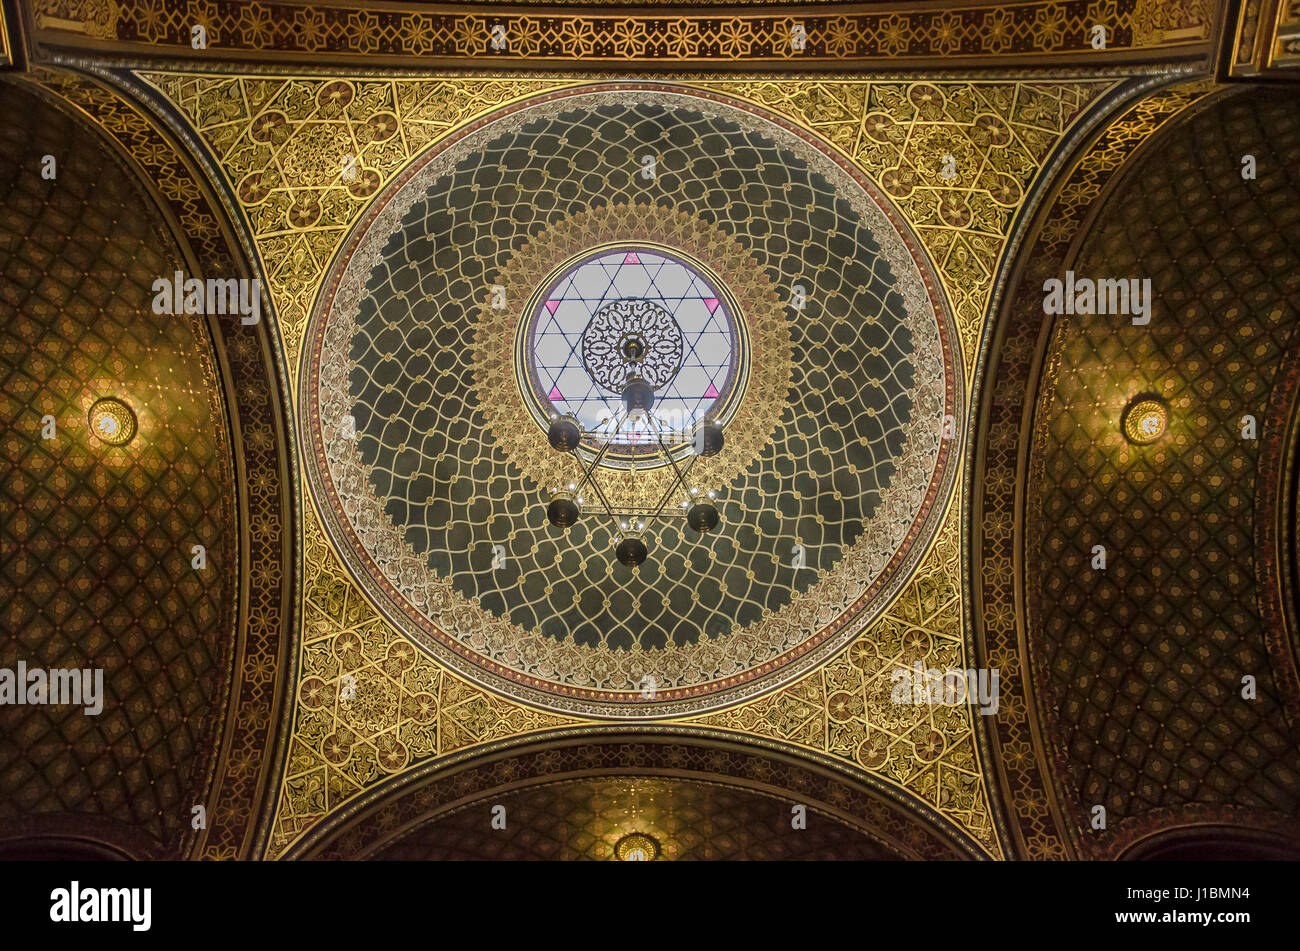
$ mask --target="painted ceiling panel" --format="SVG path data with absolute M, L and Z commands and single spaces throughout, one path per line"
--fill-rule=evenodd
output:
M 0 108 L 31 117 L 32 128 L 6 127 L 3 150 L 3 297 L 0 301 L 0 366 L 4 435 L 1 596 L 5 631 L 0 666 L 102 671 L 101 712 L 88 718 L 80 706 L 3 705 L 0 716 L 0 836 L 58 820 L 72 821 L 141 856 L 180 856 L 192 834 L 186 812 L 205 795 L 232 651 L 239 571 L 232 450 L 210 336 L 202 319 L 156 315 L 151 306 L 155 277 L 187 268 L 158 213 L 99 135 L 28 90 L 0 84 Z M 92 434 L 92 407 L 107 397 L 127 404 L 134 438 L 117 446 Z M 55 178 L 37 174 L 46 154 L 55 158 Z M 192 569 L 194 544 L 204 545 L 206 568 Z
M 171 98 L 210 143 L 249 218 L 255 239 L 274 276 L 270 285 L 289 354 L 301 354 L 308 320 L 335 254 L 370 200 L 409 178 L 412 160 L 500 106 L 548 91 L 573 91 L 574 81 L 526 79 L 366 80 L 321 77 L 243 79 L 149 72 L 143 77 Z M 796 83 L 696 82 L 685 88 L 725 94 L 772 109 L 852 163 L 914 232 L 954 313 L 964 358 L 973 357 L 999 260 L 1015 214 L 1056 141 L 1114 81 L 932 83 L 825 80 Z M 962 667 L 957 520 L 948 518 L 917 572 L 881 618 L 866 626 L 843 659 L 772 695 L 698 721 L 712 728 L 764 735 L 834 756 L 906 789 L 997 851 L 969 716 L 956 709 L 939 716 L 888 702 L 893 668 L 920 660 L 928 667 Z M 358 654 L 305 650 L 302 676 L 312 706 L 301 708 L 280 808 L 284 844 L 318 817 L 379 780 L 439 752 L 437 734 L 402 716 L 357 728 L 338 696 L 342 687 L 404 639 L 366 605 L 362 644 L 382 633 L 382 640 Z M 545 226 L 586 205 L 608 215 L 620 194 L 604 182 L 588 198 L 568 194 L 568 209 L 543 205 L 545 217 L 503 233 L 506 254 L 478 265 L 457 290 L 473 303 L 456 305 L 472 327 L 489 278 L 545 235 Z M 454 746 L 501 734 L 494 721 L 534 731 L 564 722 L 495 701 L 441 708 L 437 720 Z M 353 588 L 333 557 L 318 560 L 333 544 L 316 538 L 313 518 L 308 522 L 307 624 L 315 611 L 315 573 L 360 608 L 370 599 Z M 392 683 L 403 696 L 434 698 L 457 678 L 419 662 Z M 733 239 L 770 233 L 758 227 L 773 214 L 766 200 L 762 211 L 726 228 Z M 378 138 L 368 118 L 377 110 L 400 118 L 395 131 Z M 721 179 L 680 176 L 681 201 Z M 605 548 L 588 545 L 579 559 L 608 572 Z M 343 154 L 356 156 L 359 174 L 351 185 L 338 179 Z M 521 610 L 521 600 L 482 590 L 490 605 Z M 388 245 L 418 261 L 432 259 L 407 239 Z M 476 405 L 470 376 L 448 396 Z M 523 513 L 538 484 L 525 478 L 516 509 Z M 484 445 L 500 445 L 504 417 L 487 412 L 496 429 Z M 777 258 L 769 269 L 772 286 L 790 283 Z M 454 244 L 476 254 L 486 247 L 462 235 Z M 944 178 L 943 155 L 953 155 L 958 175 Z M 819 391 L 800 387 L 784 400 L 811 399 Z M 415 483 L 405 497 L 428 506 L 427 498 Z M 365 412 L 358 412 L 360 445 L 367 444 Z M 460 333 L 465 348 L 454 354 L 464 360 L 472 335 Z M 431 558 L 430 565 L 445 572 L 452 563 Z M 322 619 L 320 646 L 332 644 Z M 597 239 L 574 230 L 568 241 Z M 432 195 L 466 193 L 440 186 Z M 415 539 L 426 538 L 427 514 Z M 445 320 L 445 305 L 428 312 Z M 458 721 L 474 713 L 469 731 Z M 304 150 L 319 156 L 303 166 Z M 534 123 L 527 134 L 545 135 Z

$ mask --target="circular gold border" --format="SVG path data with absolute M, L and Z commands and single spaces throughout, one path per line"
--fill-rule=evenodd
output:
M 390 182 L 337 248 L 309 320 L 300 370 L 300 424 L 308 440 L 305 476 L 324 529 L 355 581 L 376 610 L 438 660 L 463 675 L 526 703 L 586 716 L 629 718 L 676 716 L 713 710 L 753 698 L 805 674 L 849 642 L 898 595 L 940 523 L 956 477 L 956 450 L 966 429 L 956 322 L 925 248 L 879 186 L 816 134 L 761 106 L 717 92 L 652 81 L 632 80 L 567 87 L 523 98 L 471 122 L 438 141 Z M 364 292 L 365 278 L 382 257 L 379 243 L 424 193 L 416 186 L 450 173 L 455 163 L 450 147 L 468 141 L 476 146 L 524 124 L 526 111 L 554 115 L 577 104 L 598 104 L 611 95 L 624 99 L 630 91 L 645 101 L 685 107 L 711 115 L 746 116 L 764 122 L 766 136 L 816 167 L 861 215 L 896 271 L 899 291 L 926 344 L 918 354 L 935 373 L 932 384 L 917 390 L 919 416 L 909 438 L 933 446 L 933 455 L 917 446 L 905 454 L 912 490 L 922 494 L 906 528 L 883 557 L 871 550 L 872 536 L 861 539 L 826 577 L 781 613 L 785 623 L 800 628 L 800 641 L 740 671 L 693 683 L 662 686 L 648 702 L 638 689 L 621 690 L 556 681 L 549 671 L 521 669 L 517 648 L 495 658 L 488 638 L 523 633 L 505 621 L 476 615 L 486 627 L 464 632 L 450 609 L 463 602 L 444 578 L 414 583 L 420 569 L 388 541 L 376 552 L 351 522 L 357 504 L 369 506 L 354 472 L 332 469 L 344 454 L 333 434 L 347 417 L 346 370 L 337 363 L 337 350 Z M 582 651 L 571 644 L 556 654 L 566 671 L 582 670 Z M 901 499 L 885 501 L 891 523 L 905 514 Z M 399 559 L 397 579 L 380 570 L 376 560 Z M 945 418 L 956 424 L 946 437 Z M 363 535 L 376 539 L 377 524 Z M 920 482 L 922 458 L 928 475 Z
M 115 447 L 125 446 L 134 438 L 138 430 L 137 416 L 134 411 L 126 402 L 115 397 L 103 397 L 94 401 L 87 412 L 87 419 L 92 435 L 102 443 Z M 112 436 L 105 436 L 96 425 L 96 419 L 101 416 L 117 420 L 119 427 L 118 433 Z
M 647 833 L 637 831 L 625 834 L 614 844 L 614 858 L 619 861 L 630 861 L 627 856 L 635 848 L 642 848 L 647 854 L 645 861 L 653 861 L 658 859 L 661 852 L 661 846 L 658 839 Z
M 590 209 L 550 224 L 516 252 L 491 282 L 505 287 L 508 301 L 516 283 L 527 289 L 526 306 L 531 309 L 549 280 L 593 247 L 628 245 L 657 246 L 700 266 L 727 298 L 744 339 L 748 365 L 742 396 L 728 420 L 724 448 L 717 456 L 696 458 L 691 477 L 695 484 L 716 489 L 744 473 L 770 441 L 789 397 L 793 355 L 789 319 L 767 277 L 747 251 L 721 229 L 684 212 L 667 212 L 658 206 L 621 204 Z M 495 395 L 502 379 L 514 379 L 516 395 L 527 382 L 520 378 L 518 347 L 530 311 L 492 310 L 489 293 L 481 304 L 473 341 L 474 389 L 489 430 L 507 458 L 542 491 L 582 479 L 580 468 L 574 457 L 551 450 L 522 394 L 517 405 Z M 673 484 L 674 470 L 669 466 L 641 468 L 602 466 L 601 488 L 615 509 L 652 510 Z
M 1124 436 L 1132 444 L 1144 446 L 1153 444 L 1158 441 L 1169 431 L 1169 408 L 1165 400 L 1158 396 L 1149 394 L 1141 394 L 1130 401 L 1123 411 L 1121 427 Z M 1142 418 L 1149 414 L 1158 416 L 1161 422 L 1160 431 L 1153 435 L 1146 433 L 1140 426 Z

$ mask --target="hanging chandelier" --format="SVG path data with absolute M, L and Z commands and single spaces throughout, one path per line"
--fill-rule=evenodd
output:
M 648 553 L 646 539 L 653 524 L 660 518 L 683 518 L 691 529 L 703 535 L 712 532 L 721 521 L 712 490 L 703 493 L 688 480 L 698 458 L 715 456 L 724 446 L 723 427 L 707 416 L 686 433 L 655 414 L 656 392 L 648 377 L 653 378 L 655 366 L 653 355 L 663 345 L 653 346 L 647 326 L 628 330 L 626 323 L 612 353 L 605 354 L 595 347 L 583 354 L 590 375 L 611 389 L 618 385 L 623 406 L 610 418 L 603 419 L 597 431 L 587 434 L 574 414 L 553 415 L 547 432 L 551 449 L 572 455 L 581 474 L 566 486 L 553 486 L 546 516 L 552 525 L 565 529 L 577 523 L 588 508 L 611 521 L 617 561 L 632 568 L 643 563 Z M 671 467 L 672 478 L 654 507 L 614 507 L 600 484 L 598 471 L 612 443 L 646 431 L 651 441 L 651 459 Z M 596 363 L 603 357 L 619 370 L 612 378 Z M 582 448 L 583 439 L 592 436 L 599 447 L 593 452 Z

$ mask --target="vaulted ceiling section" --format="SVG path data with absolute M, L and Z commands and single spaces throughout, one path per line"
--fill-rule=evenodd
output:
M 983 635 L 989 652 L 1006 650 L 1004 636 L 1018 629 L 1028 644 L 1020 682 L 1047 747 L 1034 751 L 1024 731 L 998 730 L 1013 803 L 1035 801 L 1047 809 L 1020 824 L 1028 848 L 1079 856 L 1116 857 L 1146 838 L 1171 829 L 1228 824 L 1294 838 L 1300 777 L 1297 747 L 1294 586 L 1285 580 L 1296 530 L 1283 473 L 1295 450 L 1297 255 L 1300 251 L 1300 180 L 1287 157 L 1300 141 L 1300 115 L 1284 91 L 1210 93 L 1190 89 L 1164 107 L 1172 115 L 1100 189 L 1101 198 L 1075 229 L 1068 214 L 1047 227 L 1009 312 L 991 385 L 982 476 Z M 1056 261 L 1079 278 L 1138 274 L 1151 280 L 1153 308 L 1149 325 L 1112 313 L 1044 318 L 1042 283 Z M 1167 404 L 1167 432 L 1152 444 L 1135 443 L 1123 433 L 1124 410 L 1144 394 Z M 1001 591 L 1024 607 L 1011 626 L 995 601 Z M 1252 157 L 1257 177 L 1242 176 L 1244 156 Z M 1105 829 L 1096 828 L 1097 808 L 1105 809 Z M 1092 149 L 1117 148 L 1103 137 Z

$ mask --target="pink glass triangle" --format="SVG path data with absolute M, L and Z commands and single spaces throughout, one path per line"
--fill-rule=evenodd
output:
M 560 303 L 558 300 L 547 300 L 545 305 L 550 314 L 554 315 Z
M 625 257 L 622 263 L 625 264 L 637 264 L 641 263 L 638 255 L 634 252 L 628 252 Z
M 557 385 L 553 385 L 548 395 L 548 400 L 553 402 L 560 401 L 564 399 L 559 390 Z
M 720 303 L 719 299 L 715 298 L 708 298 L 704 301 L 709 310 L 710 314 L 713 314 L 717 309 Z
M 704 394 L 704 398 L 717 398 L 719 394 L 714 385 L 711 383 Z

